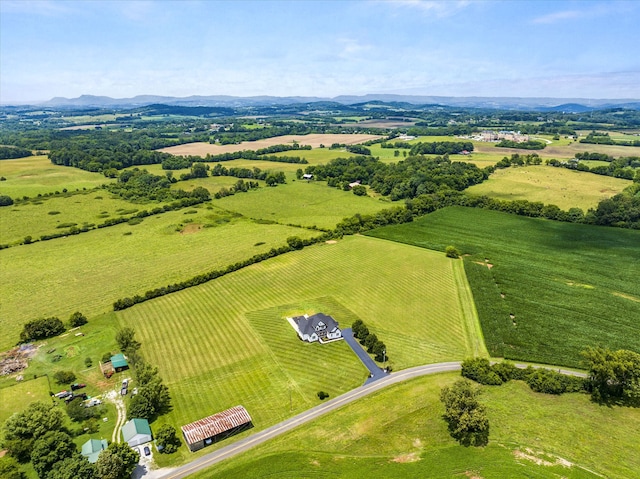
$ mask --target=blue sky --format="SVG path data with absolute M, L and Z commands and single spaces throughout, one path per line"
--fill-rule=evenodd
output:
M 55 96 L 74 97 L 85 94 L 127 97 L 143 94 L 179 96 L 200 95 L 293 95 L 330 97 L 345 94 L 389 93 L 455 96 L 506 96 L 574 98 L 640 98 L 640 1 L 422 1 L 418 0 L 362 1 L 60 1 L 0 0 L 0 103 L 46 100 Z

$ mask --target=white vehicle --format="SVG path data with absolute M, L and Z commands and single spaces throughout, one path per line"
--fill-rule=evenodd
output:
M 103 403 L 99 400 L 100 399 L 92 398 L 85 403 L 85 407 L 93 407 L 101 404 Z

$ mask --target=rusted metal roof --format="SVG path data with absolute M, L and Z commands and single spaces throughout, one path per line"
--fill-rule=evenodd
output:
M 243 406 L 236 406 L 229 409 L 186 425 L 181 427 L 183 433 L 189 444 L 193 444 L 222 433 L 237 427 L 251 422 L 251 418 L 249 414 Z

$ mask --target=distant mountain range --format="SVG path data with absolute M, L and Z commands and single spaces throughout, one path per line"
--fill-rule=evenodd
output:
M 222 95 L 178 97 L 147 95 L 141 95 L 130 98 L 113 98 L 105 96 L 84 95 L 72 99 L 57 97 L 39 104 L 39 106 L 76 108 L 135 107 L 158 104 L 185 106 L 230 107 L 242 107 L 280 105 L 290 105 L 331 102 L 344 105 L 363 104 L 370 102 L 403 103 L 414 105 L 425 105 L 474 108 L 547 111 L 561 111 L 579 113 L 598 109 L 615 108 L 626 108 L 640 110 L 640 99 L 618 99 L 534 98 L 499 97 L 457 97 L 375 94 L 369 94 L 360 96 L 344 95 L 332 98 L 310 97 L 286 97 L 264 96 L 241 97 Z

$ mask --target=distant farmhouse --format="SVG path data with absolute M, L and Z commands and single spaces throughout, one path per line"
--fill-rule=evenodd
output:
M 321 343 L 342 338 L 342 333 L 336 321 L 330 316 L 320 313 L 310 316 L 306 315 L 287 318 L 289 322 L 296 331 L 300 339 L 304 341 L 311 342 L 319 341 Z
M 518 131 L 519 132 L 511 131 L 501 131 L 497 132 L 493 131 L 483 131 L 477 136 L 473 138 L 479 141 L 490 142 L 497 142 L 503 140 L 508 140 L 520 143 L 528 141 L 530 139 L 529 135 L 522 134 Z
M 186 425 L 181 427 L 184 438 L 191 452 L 198 451 L 206 446 L 252 427 L 252 420 L 249 414 L 243 406 L 236 406 L 229 409 Z

